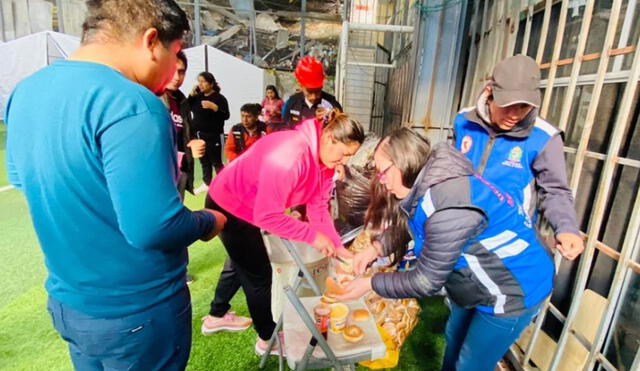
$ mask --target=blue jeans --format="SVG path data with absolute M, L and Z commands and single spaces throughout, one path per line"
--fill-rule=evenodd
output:
M 538 312 L 541 304 L 536 305 L 523 314 L 516 316 L 496 316 L 479 311 L 473 308 L 467 310 L 451 301 L 451 312 L 445 329 L 446 347 L 442 370 L 473 371 L 493 371 L 497 363 L 529 324 Z
M 96 318 L 77 311 L 49 296 L 47 308 L 51 315 L 54 326 L 64 340 L 68 342 L 71 359 L 76 370 L 184 370 L 190 355 L 192 331 L 191 322 L 192 314 L 189 290 L 185 284 L 185 288 L 170 298 L 142 312 L 118 318 Z

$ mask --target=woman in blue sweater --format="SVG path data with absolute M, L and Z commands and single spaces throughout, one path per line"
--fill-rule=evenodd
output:
M 372 200 L 367 215 L 366 225 L 373 230 L 383 231 L 368 248 L 354 257 L 354 271 L 360 275 L 377 256 L 391 256 L 394 264 L 408 256 L 415 257 L 415 265 L 398 272 L 382 273 L 352 281 L 346 288 L 346 293 L 338 299 L 344 300 L 359 297 L 371 290 L 386 298 L 416 298 L 435 295 L 445 290 L 451 301 L 451 311 L 445 333 L 447 344 L 443 366 L 443 370 L 491 370 L 536 314 L 543 300 L 551 293 L 554 268 L 552 260 L 537 239 L 529 218 L 518 203 L 474 172 L 471 163 L 449 145 L 441 144 L 432 149 L 428 141 L 409 129 L 403 128 L 392 132 L 382 139 L 376 148 L 374 159 L 378 174 L 372 186 Z

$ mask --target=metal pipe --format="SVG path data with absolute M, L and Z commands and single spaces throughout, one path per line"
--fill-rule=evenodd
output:
M 348 11 L 349 5 L 350 5 L 348 0 L 345 0 L 341 3 L 343 3 L 342 16 L 342 21 L 348 21 Z
M 1 40 L 3 41 L 7 41 L 6 39 L 5 28 L 4 17 L 3 2 L 4 1 L 0 0 L 0 21 L 2 21 L 0 24 L 0 30 L 2 38 Z M 61 0 L 56 0 L 59 1 Z
M 547 84 L 543 101 L 540 111 L 540 116 L 545 117 L 546 119 L 551 99 L 553 92 L 553 85 L 557 70 L 557 61 L 558 61 L 562 45 L 567 16 L 568 0 L 563 0 L 561 6 L 554 47 L 551 61 L 551 65 L 548 73 Z
M 289 285 L 284 286 L 285 293 L 292 305 L 307 328 L 311 332 L 311 336 L 315 337 L 317 343 L 324 352 L 329 361 L 333 364 L 337 371 L 342 367 L 335 354 L 332 350 L 315 325 L 314 321 L 310 316 L 303 304 Z
M 410 64 L 406 70 L 409 73 L 413 72 L 412 81 L 405 81 L 408 86 L 401 91 L 408 91 L 408 95 L 406 98 L 405 102 L 410 102 L 410 105 L 403 105 L 403 109 L 401 122 L 404 124 L 409 122 L 413 119 L 412 114 L 412 109 L 415 105 L 415 101 L 418 77 L 415 75 L 415 71 L 419 70 L 417 61 L 419 56 L 418 51 L 421 39 L 419 30 L 421 29 L 422 17 L 421 12 L 416 10 L 414 14 L 414 18 L 413 27 L 415 30 L 412 35 L 412 43 Z
M 620 296 L 623 279 L 628 268 L 628 261 L 632 258 L 631 253 L 636 241 L 640 227 L 640 192 L 636 197 L 635 206 L 632 210 L 632 214 L 620 255 L 612 285 L 609 292 L 608 302 L 606 310 L 595 337 L 594 344 L 591 349 L 587 363 L 587 369 L 591 369 L 595 361 L 595 357 L 604 342 L 606 334 L 611 323 L 616 304 Z M 632 110 L 634 97 L 640 75 L 640 53 L 636 52 L 634 56 L 631 72 L 629 79 L 626 84 L 625 89 L 618 112 L 611 141 L 612 141 L 611 148 L 608 152 L 607 161 L 605 168 L 606 174 L 603 174 L 603 179 L 610 183 L 610 178 L 604 178 L 607 173 L 613 175 L 613 169 L 615 169 L 618 150 L 624 136 L 624 131 Z M 638 47 L 640 47 L 640 40 L 638 40 Z
M 61 34 L 65 32 L 64 24 L 64 20 L 63 13 L 64 13 L 63 9 L 62 0 L 56 0 L 57 13 L 58 23 L 58 30 Z M 4 26 L 3 28 L 3 38 L 4 36 Z M 0 3 L 2 2 L 1 0 Z
M 507 48 L 508 52 L 507 56 L 512 56 L 516 54 L 515 47 L 520 26 L 520 17 L 519 17 L 521 9 L 521 3 L 520 6 L 515 5 L 511 12 L 509 16 L 511 24 L 513 28 L 512 32 L 509 26 L 508 31 L 508 43 Z
M 631 370 L 636 370 L 640 369 L 640 351 L 637 351 L 632 365 L 630 369 Z
M 622 28 L 620 32 L 620 36 L 618 44 L 618 48 L 622 48 L 626 46 L 629 41 L 634 15 L 635 9 L 637 5 L 637 1 L 630 1 L 627 3 L 627 7 Z M 624 57 L 615 57 L 612 71 L 620 71 Z
M 527 17 L 526 21 L 522 47 L 521 52 L 521 54 L 526 55 L 527 55 L 528 50 L 528 46 L 530 38 L 532 23 L 533 13 L 534 9 L 533 4 L 531 0 L 528 0 Z
M 385 64 L 366 62 L 347 62 L 347 65 L 356 66 L 376 67 L 383 68 L 396 68 L 396 63 L 395 61 L 391 64 Z
M 546 43 L 547 36 L 552 7 L 553 0 L 546 0 L 544 16 L 543 20 L 543 24 L 540 36 L 540 43 L 538 44 L 538 48 L 536 56 L 536 62 L 540 65 L 542 60 Z
M 600 59 L 592 94 L 593 98 L 590 102 L 584 124 L 582 133 L 576 155 L 573 171 L 571 177 L 570 186 L 575 195 L 577 190 L 584 160 L 584 154 L 587 150 L 588 142 L 595 119 L 596 114 L 600 97 L 604 83 L 604 78 L 608 67 L 609 59 L 608 51 L 612 46 L 614 41 L 616 29 L 618 22 L 621 4 L 621 0 L 614 0 L 611 10 L 609 23 L 600 57 Z
M 201 44 L 201 19 L 200 10 L 201 12 L 200 4 L 200 0 L 195 0 L 194 3 L 194 42 L 196 46 Z
M 381 24 L 374 24 L 354 23 L 350 23 L 348 27 L 352 30 L 361 31 L 370 31 L 389 32 L 393 32 L 410 33 L 414 32 L 414 27 L 412 26 L 395 25 Z
M 300 18 L 301 16 L 300 41 L 300 55 L 302 58 L 305 54 L 305 19 L 306 7 L 307 3 L 306 0 L 302 0 L 301 3 L 301 13 Z
M 479 5 L 479 1 L 475 1 L 474 6 L 472 22 L 473 24 L 472 28 L 470 32 L 471 48 L 468 59 L 469 61 L 467 67 L 465 76 L 471 76 L 473 72 L 473 65 L 477 64 L 476 58 L 477 56 L 477 49 L 475 40 L 478 30 L 480 22 Z M 461 106 L 463 107 L 468 105 L 469 97 L 471 94 L 471 89 L 465 88 L 463 94 L 461 101 L 462 102 Z
M 254 59 L 259 56 L 258 55 L 257 43 L 256 28 L 256 15 L 255 11 L 252 11 L 250 15 L 250 29 L 251 45 L 252 47 L 250 51 L 251 56 L 250 59 L 250 63 L 254 64 Z
M 483 4 L 483 9 L 482 22 L 480 30 L 480 37 L 479 44 L 478 48 L 479 52 L 470 86 L 469 101 L 468 106 L 475 105 L 472 100 L 477 98 L 472 95 L 480 89 L 475 88 L 479 78 L 478 74 L 483 65 L 483 61 L 487 52 L 485 46 L 485 32 L 488 8 L 488 0 L 485 0 Z
M 346 72 L 347 65 L 347 61 L 349 30 L 349 21 L 343 21 L 341 35 L 340 39 L 339 58 L 339 65 L 337 82 L 338 86 L 336 88 L 338 95 L 338 100 L 344 104 L 345 93 L 344 90 L 344 83 Z
M 585 249 L 581 256 L 572 297 L 572 303 L 549 368 L 550 371 L 555 371 L 559 365 L 575 318 L 579 309 L 584 289 L 586 285 L 594 254 L 596 239 L 600 232 L 604 215 L 604 210 L 608 196 L 615 167 L 615 160 L 625 128 L 620 125 L 614 129 L 609 150 L 609 155 L 601 176 L 592 216 L 587 232 L 588 236 Z M 606 52 L 612 46 L 614 39 L 621 7 L 621 0 L 614 0 L 611 9 L 610 18 L 604 42 L 603 49 L 598 70 L 598 78 L 593 90 L 593 98 L 590 103 L 577 153 L 571 180 L 572 192 L 576 193 L 587 146 L 604 81 L 604 76 L 607 69 L 609 57 Z

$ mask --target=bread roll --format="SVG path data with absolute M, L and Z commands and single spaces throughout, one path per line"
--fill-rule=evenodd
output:
M 389 312 L 387 316 L 387 319 L 392 322 L 396 323 L 402 320 L 404 314 L 402 310 L 397 310 L 399 309 L 395 308 Z
M 365 309 L 357 309 L 352 312 L 351 316 L 354 321 L 364 321 L 368 319 L 369 317 L 369 312 Z
M 355 325 L 351 325 L 345 327 L 342 333 L 346 341 L 355 343 L 363 339 L 364 334 L 363 330 L 359 327 Z

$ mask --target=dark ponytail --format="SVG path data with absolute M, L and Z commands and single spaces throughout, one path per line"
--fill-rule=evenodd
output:
M 212 89 L 217 93 L 220 93 L 221 89 L 216 80 L 213 74 L 209 72 L 204 71 L 199 74 L 200 78 L 201 77 L 206 81 L 212 85 Z

